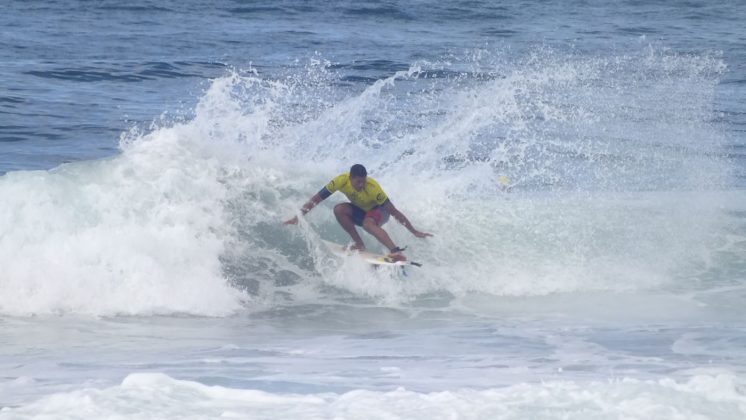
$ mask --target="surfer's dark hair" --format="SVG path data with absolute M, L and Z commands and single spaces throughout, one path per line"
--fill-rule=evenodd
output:
M 359 164 L 354 164 L 350 169 L 349 173 L 350 177 L 366 177 L 367 175 L 367 171 L 365 167 L 363 165 Z

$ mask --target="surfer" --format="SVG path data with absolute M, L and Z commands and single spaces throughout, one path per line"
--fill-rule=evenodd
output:
M 335 217 L 344 230 L 352 237 L 354 243 L 350 248 L 355 250 L 364 251 L 365 245 L 357 231 L 355 225 L 362 227 L 390 250 L 390 257 L 398 261 L 403 261 L 407 259 L 402 253 L 403 249 L 396 246 L 382 226 L 392 216 L 403 225 L 414 235 L 419 238 L 425 238 L 433 235 L 415 229 L 408 219 L 393 204 L 378 183 L 372 178 L 368 177 L 366 168 L 360 164 L 354 164 L 348 173 L 339 174 L 302 206 L 301 213 L 305 215 L 321 202 L 335 192 L 340 190 L 351 202 L 337 204 L 334 208 Z M 299 223 L 296 216 L 284 222 L 285 225 Z

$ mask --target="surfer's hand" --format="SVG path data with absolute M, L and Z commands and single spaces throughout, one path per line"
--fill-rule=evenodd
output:
M 432 237 L 433 235 L 429 233 L 418 231 L 414 231 L 413 233 L 416 237 L 421 238 Z
M 298 218 L 299 217 L 295 216 L 294 217 L 283 222 L 284 225 L 296 225 L 298 222 Z

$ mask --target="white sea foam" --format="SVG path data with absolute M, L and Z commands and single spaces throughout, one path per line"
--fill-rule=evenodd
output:
M 241 307 L 316 299 L 330 288 L 391 304 L 406 302 L 428 293 L 528 296 L 583 292 L 625 292 L 698 288 L 700 274 L 708 270 L 731 220 L 720 211 L 732 196 L 715 192 L 727 185 L 728 163 L 717 156 L 720 138 L 707 119 L 722 63 L 709 57 L 672 56 L 648 49 L 632 56 L 584 58 L 539 49 L 520 61 L 459 64 L 482 69 L 474 78 L 467 73 L 437 80 L 421 76 L 442 64 L 420 63 L 355 92 L 335 87 L 335 74 L 320 60 L 286 78 L 270 79 L 254 72 L 234 73 L 213 81 L 196 106 L 194 118 L 123 135 L 121 154 L 111 159 L 67 165 L 48 172 L 15 172 L 0 178 L 0 313 L 19 315 L 74 312 L 98 315 L 172 313 L 228 315 Z M 422 270 L 410 270 L 411 282 L 347 262 L 332 262 L 317 238 L 347 241 L 328 208 L 338 197 L 313 212 L 300 229 L 279 224 L 331 177 L 361 161 L 416 226 L 437 236 L 421 242 L 394 222 L 388 225 L 396 243 L 411 245 L 410 257 L 427 262 Z
M 86 389 L 47 396 L 35 402 L 16 408 L 3 408 L 0 412 L 0 419 L 53 418 L 57 419 L 102 418 L 152 419 L 157 418 L 203 419 L 210 418 L 295 419 L 381 419 L 485 419 L 489 418 L 512 419 L 668 419 L 742 419 L 746 414 L 746 397 L 743 380 L 731 375 L 698 375 L 681 382 L 668 379 L 642 381 L 631 379 L 597 382 L 552 381 L 539 384 L 518 384 L 507 387 L 482 390 L 466 389 L 427 393 L 414 392 L 402 388 L 386 392 L 355 390 L 343 393 L 298 394 L 272 393 L 256 390 L 234 389 L 175 379 L 162 374 L 131 374 L 118 386 L 105 389 Z
M 227 193 L 217 177 L 221 169 L 216 160 L 199 153 L 200 149 L 191 146 L 188 127 L 179 126 L 169 129 L 161 129 L 126 148 L 121 155 L 111 159 L 64 166 L 49 172 L 24 172 L 7 174 L 0 182 L 1 195 L 8 198 L 1 203 L 0 265 L 4 268 L 0 279 L 0 311 L 7 314 L 74 312 L 97 314 L 139 314 L 183 312 L 216 315 L 229 313 L 239 307 L 240 294 L 226 284 L 218 258 L 224 247 L 222 237 L 226 222 L 221 203 Z

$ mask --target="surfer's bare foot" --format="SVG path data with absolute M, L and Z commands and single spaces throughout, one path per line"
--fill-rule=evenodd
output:
M 364 244 L 352 244 L 348 245 L 347 249 L 351 251 L 365 251 L 366 248 L 365 248 Z
M 395 262 L 401 261 L 405 261 L 407 260 L 406 256 L 403 255 L 403 252 L 406 247 L 403 248 L 396 246 L 395 247 L 390 249 L 390 253 L 388 254 L 388 258 L 392 259 Z
M 391 253 L 387 256 L 396 262 L 399 261 L 406 261 L 407 259 L 406 255 L 405 257 L 401 252 L 393 252 L 395 253 Z

